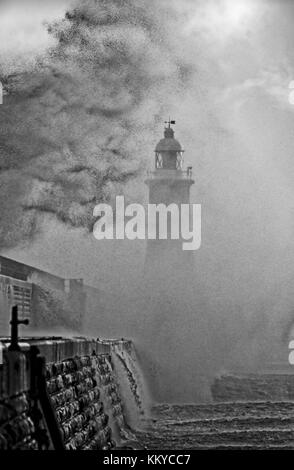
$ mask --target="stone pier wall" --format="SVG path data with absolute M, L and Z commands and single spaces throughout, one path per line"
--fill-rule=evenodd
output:
M 58 436 L 60 446 L 67 450 L 93 450 L 116 448 L 133 437 L 126 421 L 123 401 L 120 386 L 112 360 L 111 342 L 103 342 L 81 338 L 68 339 L 60 338 L 29 338 L 20 343 L 21 351 L 9 352 L 5 342 L 1 342 L 0 389 L 0 449 L 55 449 L 55 441 Z M 38 357 L 44 360 L 43 376 L 47 395 L 49 400 L 49 411 L 41 397 L 41 393 L 36 384 L 36 374 L 34 373 L 33 352 L 36 358 L 36 347 L 39 352 Z M 55 435 L 52 430 L 56 424 Z M 125 347 L 129 347 L 128 341 Z

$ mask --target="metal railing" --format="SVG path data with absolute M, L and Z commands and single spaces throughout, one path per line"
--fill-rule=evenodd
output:
M 160 179 L 164 178 L 179 179 L 187 179 L 191 180 L 193 175 L 192 172 L 192 167 L 187 167 L 187 169 L 185 170 L 176 170 L 162 169 L 160 168 L 152 171 L 152 170 L 147 171 L 147 177 L 150 179 Z

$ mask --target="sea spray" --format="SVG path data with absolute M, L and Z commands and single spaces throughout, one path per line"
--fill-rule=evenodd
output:
M 120 387 L 115 374 L 111 359 L 106 356 L 101 356 L 101 363 L 98 367 L 99 374 L 97 376 L 97 381 L 99 384 L 102 401 L 104 402 L 105 410 L 109 419 L 109 423 L 111 427 L 117 445 L 122 445 L 126 442 L 135 442 L 136 438 L 132 433 L 125 419 L 120 391 Z
M 133 427 L 137 427 L 138 423 L 142 424 L 144 419 L 148 418 L 149 410 L 149 401 L 147 387 L 145 383 L 143 375 L 137 363 L 135 351 L 131 342 L 119 341 L 112 344 L 113 358 L 113 363 L 121 385 L 121 390 L 125 405 L 125 410 L 128 422 Z

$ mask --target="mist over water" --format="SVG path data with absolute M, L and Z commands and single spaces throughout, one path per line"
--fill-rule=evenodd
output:
M 88 0 L 74 3 L 63 20 L 58 20 L 49 27 L 50 49 L 37 57 L 35 65 L 14 74 L 3 59 L 1 64 L 0 77 L 7 91 L 6 104 L 0 106 L 1 138 L 0 202 L 1 208 L 0 240 L 3 254 L 67 277 L 84 277 L 87 283 L 101 289 L 97 295 L 90 291 L 84 332 L 96 336 L 133 337 L 156 400 L 203 401 L 210 399 L 209 385 L 214 375 L 227 370 L 260 371 L 276 356 L 287 362 L 287 343 L 293 315 L 292 283 L 294 271 L 293 220 L 293 112 L 288 103 L 288 83 L 294 76 L 292 55 L 287 46 L 293 39 L 292 23 L 294 12 L 290 2 L 248 1 L 240 19 L 231 1 L 100 1 Z M 91 235 L 93 206 L 102 201 L 112 202 L 117 194 L 125 194 L 127 202 L 147 202 L 147 188 L 143 182 L 146 170 L 153 166 L 153 150 L 162 133 L 163 122 L 169 115 L 177 120 L 176 135 L 185 149 L 186 165 L 193 165 L 195 184 L 191 191 L 191 202 L 202 204 L 202 247 L 176 271 L 168 270 L 165 281 L 157 282 L 159 272 L 143 277 L 145 242 L 97 242 Z M 272 34 L 277 27 L 284 35 Z

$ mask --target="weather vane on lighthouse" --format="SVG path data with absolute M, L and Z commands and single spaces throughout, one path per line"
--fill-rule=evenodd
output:
M 164 124 L 168 124 L 169 126 L 168 125 L 169 129 L 171 124 L 176 124 L 176 121 L 175 120 L 171 120 L 169 116 L 169 120 L 164 122 L 166 123 Z

